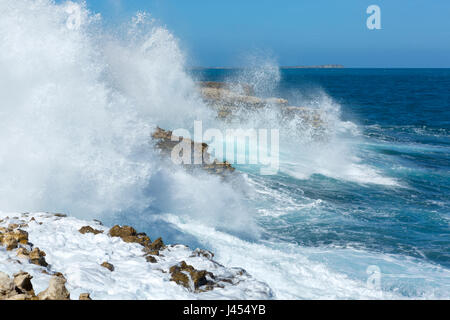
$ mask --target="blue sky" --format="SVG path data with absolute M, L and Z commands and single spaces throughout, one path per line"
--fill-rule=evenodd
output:
M 335 63 L 351 67 L 450 67 L 450 0 L 343 0 L 339 1 L 333 0 L 86 0 L 89 8 L 102 14 L 106 23 L 117 23 L 129 18 L 137 11 L 147 11 L 154 18 L 167 27 L 180 41 L 182 48 L 187 52 L 189 64 L 197 66 L 236 66 L 245 63 L 245 56 L 253 55 L 273 57 L 280 65 L 309 65 Z M 381 9 L 381 30 L 368 30 L 366 26 L 367 6 L 377 4 Z

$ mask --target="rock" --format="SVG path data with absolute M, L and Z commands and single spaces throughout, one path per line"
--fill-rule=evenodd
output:
M 218 174 L 224 176 L 235 171 L 229 162 L 221 162 L 217 160 L 212 160 L 210 155 L 207 151 L 209 147 L 207 143 L 197 143 L 189 139 L 184 139 L 188 144 L 191 143 L 191 160 L 189 164 L 184 164 L 185 169 L 192 169 L 199 168 L 213 174 Z M 183 137 L 174 136 L 175 141 L 172 141 L 172 131 L 167 131 L 158 127 L 152 135 L 152 139 L 156 141 L 156 148 L 158 148 L 163 156 L 170 157 L 174 149 L 180 142 Z M 201 164 L 194 164 L 194 156 L 195 152 L 201 152 L 202 162 Z
M 17 248 L 18 246 L 18 242 L 14 236 L 10 233 L 6 233 L 8 234 L 3 234 L 0 240 L 5 247 L 6 245 L 6 250 L 10 251 Z
M 28 242 L 28 233 L 25 231 L 20 229 L 16 229 L 11 233 L 15 238 L 18 243 L 23 244 L 27 244 Z
M 196 248 L 192 253 L 191 257 L 203 257 L 207 259 L 212 260 L 215 254 L 207 250 Z
M 29 262 L 33 264 L 45 267 L 49 266 L 44 257 L 46 256 L 45 252 L 40 250 L 39 248 L 34 248 L 29 254 Z
M 40 293 L 38 295 L 39 300 L 70 300 L 70 294 L 66 287 L 65 288 L 66 279 L 62 276 L 53 276 L 50 280 L 49 286 L 47 289 Z
M 110 229 L 109 234 L 112 237 L 119 237 L 121 238 L 129 236 L 136 236 L 137 234 L 136 230 L 133 228 L 129 226 L 124 226 L 122 227 L 118 225 L 114 226 Z
M 103 267 L 111 271 L 112 272 L 113 272 L 115 268 L 114 267 L 113 265 L 107 262 L 104 262 L 100 265 Z
M 249 96 L 254 95 L 254 89 L 251 85 L 244 83 L 235 84 L 226 82 L 203 81 L 202 81 L 197 83 L 201 88 L 213 88 L 218 89 L 235 90 Z
M 1 230 L 3 231 L 0 235 L 0 243 L 4 245 L 8 251 L 10 251 L 18 247 L 19 244 L 28 244 L 28 234 L 26 231 L 19 229 L 10 228 L 11 226 L 15 227 L 16 226 L 18 227 L 18 225 L 10 225 L 7 230 Z
M 13 281 L 6 273 L 0 272 L 0 299 L 5 298 L 9 295 L 14 291 L 14 283 Z
M 91 233 L 95 235 L 103 233 L 103 231 L 99 230 L 97 230 L 89 226 L 84 226 L 78 230 L 82 234 Z
M 54 216 L 56 217 L 65 218 L 68 216 L 65 214 L 59 213 L 55 213 Z
M 9 224 L 8 229 L 11 231 L 18 228 L 20 226 L 17 224 Z
M 79 297 L 79 300 L 92 300 L 89 293 L 81 293 Z
M 191 265 L 187 265 L 185 261 L 183 261 L 177 265 L 170 267 L 169 271 L 171 274 L 171 280 L 187 288 L 192 291 L 197 291 L 200 287 L 208 285 L 212 288 L 214 276 L 212 273 L 205 270 L 197 270 L 193 267 Z
M 29 259 L 29 256 L 30 252 L 25 248 L 19 248 L 16 253 L 17 253 L 17 257 L 25 259 Z
M 112 237 L 120 237 L 124 242 L 131 243 L 136 243 L 140 244 L 144 246 L 148 246 L 151 242 L 150 238 L 144 233 L 140 233 L 138 234 L 136 230 L 133 228 L 129 226 L 124 226 L 122 227 L 118 225 L 116 225 L 110 229 L 109 234 Z
M 164 248 L 165 246 L 162 240 L 162 238 L 158 238 L 152 243 L 147 247 L 150 249 L 156 251 L 158 251 Z
M 36 296 L 31 282 L 32 276 L 25 272 L 21 271 L 21 272 L 14 274 L 14 280 L 13 280 L 15 287 L 16 291 L 20 294 L 24 294 L 32 296 Z
M 155 257 L 151 255 L 146 255 L 148 256 L 145 256 L 147 262 L 152 263 L 157 263 L 157 261 Z

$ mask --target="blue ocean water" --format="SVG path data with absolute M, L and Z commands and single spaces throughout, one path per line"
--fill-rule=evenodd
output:
M 306 247 L 354 248 L 374 252 L 410 257 L 447 268 L 450 266 L 450 69 L 281 69 L 280 80 L 266 95 L 286 98 L 294 105 L 314 98 L 318 91 L 323 92 L 340 106 L 340 117 L 343 122 L 351 122 L 357 126 L 360 136 L 350 145 L 359 159 L 358 164 L 375 170 L 378 175 L 396 183 L 374 183 L 370 181 L 353 181 L 318 173 L 303 178 L 281 173 L 277 175 L 261 177 L 248 170 L 249 178 L 264 185 L 269 194 L 282 195 L 275 200 L 265 196 L 255 200 L 253 205 L 267 213 L 258 218 L 267 239 L 283 241 Z M 240 74 L 241 70 L 221 69 L 193 70 L 193 75 L 197 80 L 220 81 L 231 81 Z M 270 211 L 283 213 L 275 215 Z

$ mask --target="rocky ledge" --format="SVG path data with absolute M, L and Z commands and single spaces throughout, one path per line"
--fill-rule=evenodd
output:
M 211 156 L 208 152 L 208 145 L 205 143 L 197 143 L 189 139 L 186 139 L 187 143 L 191 143 L 191 153 L 190 157 L 191 163 L 194 163 L 194 152 L 199 152 L 202 156 L 202 163 L 197 165 L 183 165 L 188 170 L 201 169 L 209 173 L 225 176 L 234 172 L 235 170 L 228 161 L 222 162 L 211 158 Z M 156 148 L 158 148 L 163 156 L 170 157 L 175 146 L 181 142 L 182 137 L 173 136 L 172 131 L 165 130 L 158 127 L 151 136 L 156 143 Z
M 206 250 L 198 249 L 192 250 L 187 246 L 179 244 L 173 245 L 165 244 L 160 237 L 152 241 L 148 235 L 139 232 L 130 226 L 114 226 L 109 229 L 97 221 L 85 221 L 59 214 L 42 213 L 6 214 L 0 213 L 0 300 L 65 300 L 77 298 L 81 300 L 104 299 L 261 299 L 270 298 L 272 294 L 270 289 L 265 283 L 255 280 L 242 268 L 227 268 L 214 260 L 214 254 Z
M 268 108 L 278 111 L 280 120 L 287 119 L 292 119 L 292 117 L 297 117 L 312 126 L 318 128 L 323 125 L 323 120 L 319 111 L 311 108 L 300 106 L 294 106 L 290 105 L 288 100 L 281 98 L 274 97 L 268 98 L 262 98 L 255 96 L 255 92 L 251 85 L 234 83 L 205 81 L 197 83 L 200 93 L 206 105 L 217 111 L 217 118 L 224 120 L 235 120 L 239 118 L 245 119 L 261 109 Z

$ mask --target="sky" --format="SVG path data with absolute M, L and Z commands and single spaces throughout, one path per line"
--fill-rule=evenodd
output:
M 105 24 L 116 24 L 132 17 L 138 11 L 145 11 L 174 34 L 178 38 L 191 66 L 219 67 L 241 66 L 249 56 L 268 57 L 283 66 L 328 64 L 341 64 L 347 67 L 450 67 L 450 0 L 444 0 L 287 0 L 86 0 L 89 9 L 102 15 Z M 366 11 L 370 5 L 378 5 L 381 12 L 381 29 L 369 30 L 365 22 L 370 15 Z

